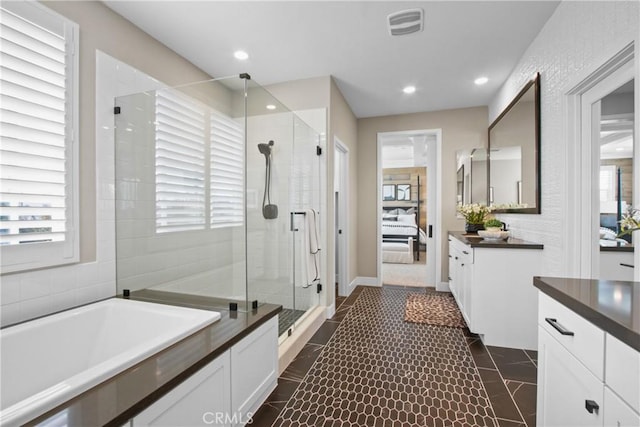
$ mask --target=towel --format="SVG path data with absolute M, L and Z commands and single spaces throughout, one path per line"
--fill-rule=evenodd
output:
M 320 280 L 320 239 L 318 213 L 312 209 L 307 209 L 305 212 L 305 233 L 304 246 L 302 260 L 305 272 L 305 276 L 306 288 L 315 282 Z

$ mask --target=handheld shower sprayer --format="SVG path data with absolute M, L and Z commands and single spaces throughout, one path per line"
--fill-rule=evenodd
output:
M 265 188 L 263 198 L 262 209 L 263 217 L 266 219 L 276 219 L 278 216 L 278 209 L 277 205 L 271 203 L 270 199 L 271 177 L 271 164 L 272 148 L 275 142 L 271 140 L 267 143 L 258 143 L 258 149 L 265 157 L 266 164 L 265 175 Z

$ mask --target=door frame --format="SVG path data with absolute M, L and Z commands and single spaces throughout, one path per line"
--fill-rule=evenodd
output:
M 339 191 L 338 206 L 338 223 L 335 228 L 336 232 L 335 244 L 338 252 L 336 268 L 338 272 L 338 296 L 349 296 L 349 284 L 348 280 L 349 276 L 348 249 L 349 235 L 349 220 L 348 216 L 349 208 L 349 150 L 347 146 L 340 141 L 338 137 L 334 136 L 334 179 L 333 194 L 335 198 L 336 187 Z M 337 236 L 338 224 L 342 231 L 341 238 Z M 339 172 L 339 183 L 335 182 L 336 172 Z
M 427 230 L 424 231 L 428 234 L 428 225 L 432 223 L 433 239 L 433 269 L 427 257 L 427 284 L 435 286 L 437 290 L 448 290 L 448 283 L 442 283 L 442 221 L 441 217 L 442 195 L 442 129 L 424 129 L 422 130 L 412 130 L 381 132 L 377 132 L 377 185 L 376 189 L 377 211 L 376 233 L 377 247 L 377 285 L 382 287 L 382 234 L 381 230 L 382 224 L 382 147 L 384 137 L 403 135 L 430 135 L 435 137 L 435 141 L 431 142 L 435 152 L 435 170 L 427 176 L 427 206 L 433 206 L 433 219 L 428 217 Z
M 600 87 L 608 87 L 612 76 L 631 70 L 632 78 L 636 78 L 635 101 L 635 117 L 638 118 L 639 92 L 638 87 L 639 65 L 635 58 L 636 46 L 631 42 L 615 53 L 611 53 L 602 60 L 597 68 L 582 76 L 565 94 L 567 122 L 566 182 L 567 183 L 565 203 L 565 241 L 569 250 L 565 250 L 566 276 L 572 277 L 590 278 L 594 270 L 592 265 L 598 257 L 598 248 L 594 244 L 595 232 L 592 227 L 594 219 L 594 208 L 591 203 L 592 193 L 591 182 L 597 178 L 592 166 L 595 148 L 591 139 L 594 125 L 592 122 L 593 114 L 583 114 L 583 104 L 596 100 L 597 92 L 608 93 L 600 90 Z M 634 168 L 633 199 L 636 204 L 640 201 L 640 156 L 639 141 L 637 137 L 634 141 Z M 640 265 L 640 251 L 634 251 L 634 265 Z M 634 280 L 640 280 L 640 268 L 634 268 Z M 640 123 L 635 119 L 635 135 L 639 135 Z

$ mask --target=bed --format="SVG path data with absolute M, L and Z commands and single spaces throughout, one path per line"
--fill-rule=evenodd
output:
M 383 263 L 392 263 L 409 264 L 413 263 L 413 255 L 412 251 L 413 243 L 413 238 L 409 237 L 406 241 L 382 241 L 382 259 Z
M 415 260 L 419 260 L 419 252 L 420 244 L 426 244 L 426 232 L 417 226 L 418 222 L 416 216 L 418 211 L 414 208 L 407 209 L 394 207 L 392 208 L 383 208 L 382 223 L 382 232 L 383 252 L 385 243 L 403 243 L 412 249 L 415 255 Z

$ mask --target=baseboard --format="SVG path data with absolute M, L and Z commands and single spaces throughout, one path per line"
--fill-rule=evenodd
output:
M 329 319 L 333 317 L 334 316 L 336 307 L 335 306 L 335 301 L 334 303 L 327 307 L 326 310 L 326 318 Z
M 436 291 L 446 292 L 450 292 L 449 283 L 447 282 L 441 282 L 436 285 Z
M 354 279 L 350 285 L 351 288 L 352 284 L 354 288 L 359 285 L 368 286 L 381 286 L 381 283 L 377 277 L 367 277 L 359 276 Z
M 313 309 L 306 316 L 299 325 L 297 325 L 293 331 L 291 336 L 287 337 L 278 347 L 278 354 L 279 376 L 284 371 L 302 349 L 308 341 L 326 320 L 326 313 L 327 307 L 323 306 L 318 306 Z

